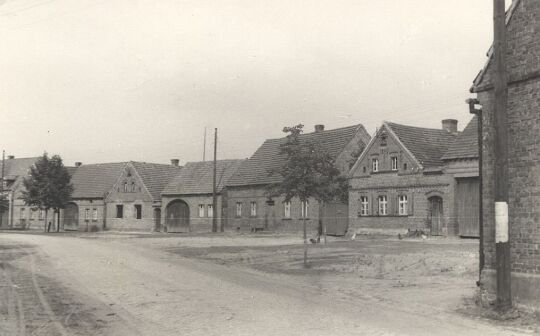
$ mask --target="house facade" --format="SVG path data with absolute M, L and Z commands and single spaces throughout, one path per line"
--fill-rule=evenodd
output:
M 162 193 L 162 212 L 164 216 L 164 228 L 169 232 L 211 232 L 214 217 L 216 217 L 218 229 L 222 225 L 227 228 L 227 208 L 222 205 L 227 205 L 227 192 L 225 185 L 244 160 L 217 160 L 216 165 L 216 182 L 217 200 L 216 209 L 213 208 L 213 179 L 214 161 L 196 162 L 190 162 L 185 165 L 180 173 L 166 185 Z
M 458 136 L 457 127 L 457 120 L 449 119 L 442 121 L 442 129 L 433 129 L 408 126 L 385 121 L 350 171 L 349 214 L 350 226 L 357 232 L 363 231 L 393 233 L 403 233 L 409 230 L 420 230 L 435 235 L 457 235 L 457 226 L 454 214 L 455 184 L 453 175 L 445 173 L 445 164 L 441 158 Z
M 314 200 L 308 200 L 307 213 L 303 213 L 301 203 L 297 198 L 285 203 L 283 197 L 268 198 L 266 191 L 267 185 L 281 182 L 281 176 L 272 172 L 284 165 L 285 159 L 280 153 L 280 145 L 286 142 L 286 138 L 266 140 L 251 157 L 243 163 L 227 184 L 227 201 L 228 225 L 231 230 L 246 231 L 260 229 L 276 231 L 302 231 L 302 219 L 306 219 L 309 231 L 313 232 L 318 228 L 319 214 L 319 204 Z M 362 125 L 357 125 L 331 130 L 324 130 L 324 125 L 316 125 L 314 132 L 300 135 L 300 141 L 317 141 L 335 160 L 337 166 L 343 174 L 347 174 L 354 163 L 369 141 L 370 136 Z M 339 226 L 337 230 L 343 234 L 348 225 L 346 205 L 327 205 L 327 210 L 332 211 L 334 216 L 325 218 L 333 222 L 329 227 L 330 231 Z
M 536 0 L 514 0 L 507 14 L 507 42 L 508 96 L 507 108 L 508 128 L 508 203 L 511 280 L 511 293 L 515 304 L 540 309 L 540 139 L 540 2 Z M 484 268 L 481 272 L 481 287 L 487 295 L 483 296 L 487 301 L 493 301 L 496 293 L 496 268 L 494 189 L 495 183 L 494 171 L 495 163 L 494 148 L 495 142 L 493 72 L 494 66 L 492 53 L 490 53 L 488 62 L 475 80 L 471 92 L 476 93 L 482 108 L 482 127 L 483 146 L 482 150 L 483 200 L 483 232 L 485 263 Z

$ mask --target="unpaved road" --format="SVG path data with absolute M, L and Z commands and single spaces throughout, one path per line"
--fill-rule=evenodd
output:
M 263 273 L 191 260 L 129 240 L 118 241 L 109 239 L 21 234 L 0 234 L 0 335 L 150 335 L 154 336 L 167 335 L 520 335 L 518 331 L 494 326 L 483 320 L 474 320 L 439 311 L 428 314 L 408 310 L 407 302 L 386 304 L 368 298 L 359 300 L 336 297 L 286 276 L 274 277 Z

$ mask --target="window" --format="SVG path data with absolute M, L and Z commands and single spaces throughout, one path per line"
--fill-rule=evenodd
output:
M 85 209 L 84 216 L 85 221 L 88 221 L 90 218 L 90 209 Z
M 378 160 L 377 158 L 373 158 L 372 161 L 372 170 L 373 172 L 377 172 L 378 170 L 379 165 L 378 164 Z
M 257 216 L 257 203 L 255 202 L 251 202 L 251 208 L 250 208 L 251 210 L 250 215 L 253 217 Z
M 236 217 L 241 217 L 242 215 L 242 204 L 241 202 L 237 202 L 236 205 Z
M 309 218 L 309 201 L 307 201 L 305 202 L 301 202 L 301 218 Z M 305 203 L 305 207 L 304 208 L 304 203 Z M 305 214 L 304 212 L 305 210 Z
M 365 216 L 369 215 L 369 210 L 368 212 L 369 206 L 368 196 L 361 196 L 360 199 L 360 214 L 361 216 Z
M 135 211 L 135 218 L 138 219 L 142 219 L 142 205 L 138 204 L 136 204 L 134 205 Z
M 364 175 L 366 172 L 366 168 L 364 165 L 363 170 Z
M 2 185 L 4 189 L 7 189 L 8 185 L 7 181 L 5 180 L 3 180 Z
M 398 158 L 396 157 L 391 157 L 391 168 L 393 171 L 397 171 L 398 169 Z
M 135 192 L 136 190 L 135 182 L 132 182 L 131 185 L 131 192 Z
M 123 218 L 123 205 L 116 205 L 116 218 Z
M 124 192 L 128 192 L 128 183 L 126 182 L 124 182 L 124 189 L 123 187 Z
M 30 209 L 29 214 L 29 220 L 34 220 L 34 215 L 35 211 L 34 209 Z
M 198 214 L 200 218 L 204 217 L 205 213 L 205 209 L 204 204 L 199 204 L 198 209 Z
M 38 220 L 43 220 L 44 218 L 44 211 L 41 209 L 39 209 L 38 216 Z
M 387 196 L 380 196 L 378 197 L 379 215 L 387 215 Z
M 284 217 L 287 218 L 291 218 L 291 203 L 289 202 L 284 202 Z
M 404 163 L 403 166 L 403 170 L 405 170 L 406 171 L 408 167 L 407 168 L 407 163 Z
M 207 213 L 208 217 L 213 217 L 213 205 L 209 204 L 207 207 Z
M 21 208 L 20 213 L 20 217 L 22 220 L 26 219 L 26 213 L 25 209 L 26 210 L 25 208 Z
M 398 197 L 399 211 L 399 215 L 403 215 L 403 216 L 408 214 L 407 207 L 407 196 L 405 195 L 401 195 Z
M 92 211 L 92 219 L 93 221 L 97 221 L 98 219 L 98 211 L 95 207 Z

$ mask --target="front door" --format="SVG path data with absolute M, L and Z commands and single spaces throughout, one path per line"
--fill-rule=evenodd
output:
M 431 235 L 442 235 L 443 219 L 443 201 L 441 197 L 436 196 L 429 198 L 429 222 L 431 233 Z

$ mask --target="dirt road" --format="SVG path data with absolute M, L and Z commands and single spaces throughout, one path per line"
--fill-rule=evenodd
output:
M 470 319 L 437 311 L 426 316 L 408 308 L 405 301 L 402 305 L 386 304 L 371 299 L 354 300 L 341 297 L 337 298 L 287 276 L 273 277 L 263 273 L 182 258 L 177 255 L 128 240 L 17 234 L 0 234 L 1 281 L 0 286 L 0 335 L 284 335 L 520 335 L 518 331 L 493 326 L 485 321 Z

